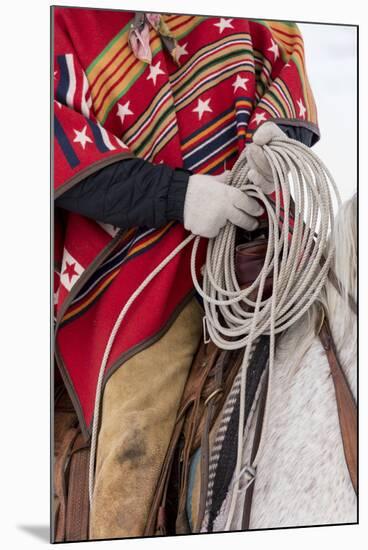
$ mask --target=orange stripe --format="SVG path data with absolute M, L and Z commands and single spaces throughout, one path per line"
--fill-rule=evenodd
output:
M 95 86 L 97 81 L 108 68 L 115 62 L 117 57 L 122 56 L 126 61 L 127 56 L 124 56 L 124 50 L 129 50 L 129 46 L 130 45 L 126 44 L 119 49 L 111 59 L 100 71 L 95 77 L 93 81 L 90 83 L 90 87 L 92 90 Z M 106 80 L 111 76 L 109 74 L 102 85 L 105 84 Z M 96 97 L 99 95 L 101 86 L 100 87 L 96 95 Z M 130 51 L 129 51 L 128 55 L 130 55 Z
M 317 115 L 314 101 L 312 92 L 310 87 L 309 82 L 306 76 L 306 71 L 304 58 L 302 57 L 300 52 L 296 51 L 296 56 L 299 60 L 303 73 L 305 77 L 304 82 L 302 82 L 302 86 L 307 109 L 308 118 L 313 122 L 317 122 Z
M 62 322 L 63 322 L 73 316 L 80 312 L 81 310 L 86 308 L 95 298 L 99 294 L 103 291 L 103 290 L 116 276 L 119 272 L 120 271 L 120 267 L 119 267 L 111 274 L 109 278 L 104 281 L 95 291 L 91 296 L 78 307 L 69 311 L 69 312 L 65 314 L 62 320 Z
M 186 20 L 184 20 L 180 23 L 175 25 L 168 25 L 171 32 L 178 31 L 176 30 L 183 26 L 188 24 L 191 21 L 196 18 L 198 18 L 198 16 L 188 16 Z M 169 22 L 172 23 L 172 21 Z
M 243 99 L 235 99 L 236 105 L 247 106 L 252 106 L 252 101 Z
M 235 146 L 230 149 L 226 150 L 221 156 L 216 158 L 214 161 L 209 164 L 205 165 L 202 169 L 201 167 L 201 172 L 208 173 L 206 172 L 210 171 L 213 166 L 215 166 L 229 156 L 229 154 L 234 152 L 238 150 L 237 146 Z
M 183 153 L 188 149 L 194 144 L 202 139 L 215 130 L 224 123 L 225 123 L 234 116 L 234 110 L 214 124 L 209 128 L 205 130 L 196 136 L 195 136 L 189 141 L 185 143 L 182 147 Z M 252 107 L 252 102 L 244 100 L 239 100 L 235 102 L 237 106 L 247 106 Z
M 107 280 L 107 284 L 116 276 L 121 266 L 118 266 L 112 273 L 110 277 L 105 281 L 97 288 L 91 298 L 84 302 L 78 307 L 73 309 L 69 309 L 67 314 L 63 318 L 63 320 L 67 319 L 71 316 L 77 313 L 87 305 L 89 304 L 91 299 L 92 299 L 102 291 L 106 286 L 106 282 Z M 131 228 L 133 229 L 129 229 L 120 244 L 121 246 L 125 245 L 131 236 L 136 230 L 136 228 Z
M 183 151 L 186 151 L 192 145 L 201 140 L 202 137 L 204 137 L 209 134 L 216 129 L 225 122 L 233 117 L 234 113 L 235 112 L 230 112 L 230 113 L 218 121 L 209 128 L 205 129 L 204 131 L 199 134 L 195 136 L 182 147 Z
M 74 309 L 70 309 L 68 313 L 63 316 L 62 322 L 77 314 L 83 309 L 85 309 L 106 287 L 118 274 L 122 266 L 118 266 L 112 273 L 94 292 L 91 296 L 80 305 Z M 169 222 L 160 232 L 154 236 L 148 239 L 139 245 L 135 247 L 128 253 L 126 257 L 130 257 L 135 253 L 145 247 L 149 245 L 156 240 L 158 240 L 162 235 L 166 231 L 172 226 L 174 222 Z
M 293 40 L 293 42 L 287 42 L 290 43 L 294 43 L 296 40 L 303 41 L 302 36 L 298 33 L 290 33 L 290 34 L 280 30 L 279 28 L 273 25 L 270 25 L 271 30 L 278 34 L 283 36 L 284 37 L 286 38 L 281 39 L 286 42 L 288 38 Z
M 143 248 L 147 247 L 149 245 L 160 238 L 173 224 L 175 222 L 171 222 L 165 226 L 160 232 L 142 243 L 141 243 L 135 247 L 128 253 L 127 257 L 129 257 Z
M 150 156 L 152 153 L 152 151 L 156 151 L 155 156 L 177 132 L 177 129 L 175 123 L 172 128 L 165 137 L 164 139 L 160 138 L 164 133 L 168 127 L 172 124 L 172 118 L 170 118 L 168 122 L 164 128 L 158 128 L 156 132 L 151 136 L 150 140 L 146 143 L 144 147 L 140 152 L 140 156 L 144 156 L 149 152 Z M 137 142 L 130 144 L 135 151 L 137 147 L 139 147 L 143 140 L 142 136 Z M 157 142 L 154 144 L 155 140 Z

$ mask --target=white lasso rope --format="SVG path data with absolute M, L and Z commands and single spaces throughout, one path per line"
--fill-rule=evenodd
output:
M 95 398 L 89 470 L 89 496 L 91 505 L 93 498 L 95 462 L 103 381 L 108 358 L 117 332 L 127 312 L 135 300 L 158 273 L 186 246 L 194 239 L 191 260 L 191 272 L 194 285 L 204 302 L 206 326 L 211 339 L 220 349 L 234 349 L 245 348 L 241 371 L 240 407 L 237 458 L 234 489 L 226 529 L 230 527 L 235 508 L 242 466 L 246 374 L 252 342 L 262 334 L 270 335 L 268 395 L 272 386 L 272 380 L 275 346 L 275 335 L 289 327 L 303 315 L 313 302 L 326 282 L 333 251 L 331 249 L 322 268 L 320 262 L 326 247 L 328 235 L 333 226 L 333 209 L 330 186 L 341 204 L 337 188 L 329 171 L 313 152 L 303 144 L 285 137 L 272 139 L 263 149 L 271 165 L 275 187 L 275 204 L 257 187 L 249 183 L 245 151 L 241 154 L 228 177 L 227 184 L 237 187 L 262 202 L 268 215 L 269 233 L 268 245 L 264 265 L 259 275 L 250 287 L 241 290 L 237 281 L 235 271 L 235 226 L 228 222 L 215 239 L 209 239 L 202 287 L 196 277 L 196 259 L 200 238 L 190 235 L 163 260 L 140 285 L 122 309 L 114 325 L 108 341 L 100 368 Z M 266 277 L 273 273 L 273 289 L 270 298 L 261 300 Z M 293 185 L 295 207 L 293 229 L 290 233 L 290 205 L 291 193 L 289 175 Z M 256 468 L 263 446 L 265 429 L 263 429 L 258 452 L 251 467 Z M 269 399 L 267 398 L 263 426 L 267 425 Z M 256 288 L 258 293 L 255 301 L 249 297 Z M 279 221 L 283 209 L 283 224 Z M 247 312 L 243 306 L 248 305 Z

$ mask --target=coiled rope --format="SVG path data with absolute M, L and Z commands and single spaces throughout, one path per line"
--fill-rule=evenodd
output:
M 217 237 L 209 240 L 202 285 L 198 281 L 196 273 L 196 260 L 200 237 L 191 234 L 156 267 L 134 292 L 122 309 L 115 323 L 106 346 L 98 377 L 93 418 L 89 472 L 89 496 L 91 505 L 93 498 L 95 461 L 103 381 L 108 358 L 116 335 L 127 312 L 136 299 L 157 274 L 187 245 L 194 240 L 191 257 L 191 273 L 194 285 L 204 302 L 206 328 L 211 339 L 219 348 L 230 350 L 244 348 L 244 355 L 241 367 L 241 383 L 237 459 L 231 504 L 226 529 L 230 528 L 235 508 L 242 470 L 246 375 L 252 342 L 262 334 L 270 335 L 268 396 L 271 391 L 275 349 L 275 336 L 292 325 L 304 314 L 314 301 L 325 284 L 334 250 L 330 249 L 321 267 L 321 260 L 326 249 L 328 236 L 333 227 L 333 216 L 332 190 L 340 206 L 341 201 L 336 185 L 328 169 L 310 149 L 302 144 L 285 136 L 274 138 L 262 148 L 271 165 L 275 189 L 275 202 L 250 182 L 248 176 L 249 168 L 244 150 L 230 172 L 226 183 L 242 190 L 262 202 L 268 217 L 269 234 L 267 250 L 263 267 L 256 280 L 248 288 L 241 290 L 235 274 L 235 241 L 236 227 L 229 222 L 221 229 Z M 262 298 L 265 281 L 272 272 L 273 288 L 271 296 L 266 299 Z M 250 467 L 255 469 L 263 448 L 265 429 L 263 429 L 257 454 Z M 264 428 L 267 424 L 269 399 L 267 399 L 264 417 Z M 290 222 L 292 195 L 294 202 L 292 228 Z M 252 299 L 253 291 L 257 291 L 256 300 Z

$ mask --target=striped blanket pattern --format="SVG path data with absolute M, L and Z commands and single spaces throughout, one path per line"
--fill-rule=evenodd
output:
M 150 30 L 151 65 L 136 58 L 127 40 L 134 12 L 55 7 L 53 11 L 54 43 L 53 75 L 54 79 L 54 168 L 55 196 L 58 196 L 90 174 L 113 162 L 137 156 L 153 163 L 165 163 L 173 167 L 184 167 L 198 173 L 216 174 L 231 168 L 259 125 L 270 119 L 306 126 L 318 134 L 316 108 L 305 71 L 303 42 L 296 24 L 232 18 L 163 14 L 163 19 L 178 43 L 177 64 L 164 47 L 160 36 L 154 29 Z M 115 319 L 132 293 L 146 277 L 186 236 L 183 226 L 176 222 L 161 228 L 132 228 L 126 232 L 74 214 L 56 211 L 55 216 L 55 267 L 54 290 L 56 337 L 55 348 L 57 363 L 78 414 L 85 436 L 89 435 L 98 373 L 105 347 Z M 106 370 L 106 380 L 126 359 L 158 338 L 173 319 L 193 291 L 189 265 L 190 251 L 189 246 L 165 268 L 133 306 L 117 335 Z M 198 268 L 204 262 L 206 243 L 203 239 Z

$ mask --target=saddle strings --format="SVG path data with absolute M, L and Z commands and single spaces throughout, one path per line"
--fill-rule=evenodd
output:
M 243 465 L 245 398 L 246 376 L 252 342 L 262 334 L 269 335 L 270 339 L 268 388 L 261 439 L 256 456 L 250 467 L 256 469 L 263 448 L 269 413 L 269 398 L 272 386 L 276 334 L 288 328 L 302 316 L 316 299 L 326 282 L 334 251 L 330 247 L 322 267 L 320 263 L 325 252 L 329 233 L 333 227 L 333 213 L 332 190 L 339 206 L 341 202 L 336 185 L 328 169 L 310 149 L 302 144 L 285 136 L 272 139 L 263 149 L 271 165 L 275 189 L 275 203 L 256 186 L 250 183 L 248 176 L 248 167 L 244 150 L 230 172 L 226 183 L 242 190 L 261 202 L 268 216 L 269 236 L 264 265 L 256 280 L 248 288 L 241 290 L 237 281 L 235 270 L 235 241 L 236 227 L 228 222 L 215 238 L 209 240 L 201 287 L 196 274 L 196 260 L 200 237 L 191 234 L 181 243 L 152 271 L 131 296 L 122 309 L 115 323 L 106 346 L 99 373 L 96 392 L 93 418 L 89 470 L 89 496 L 91 505 L 93 500 L 95 464 L 101 400 L 104 376 L 111 349 L 117 333 L 131 305 L 153 279 L 181 250 L 194 240 L 191 256 L 191 273 L 194 286 L 203 299 L 205 314 L 204 320 L 209 337 L 219 348 L 230 350 L 245 348 L 241 369 L 240 409 L 239 418 L 237 455 L 230 509 L 226 529 L 230 528 L 235 508 Z M 262 297 L 266 278 L 272 274 L 273 281 L 272 295 L 266 299 Z M 290 207 L 292 194 L 294 199 L 293 222 L 290 227 Z M 251 296 L 255 290 L 257 294 L 255 301 Z

